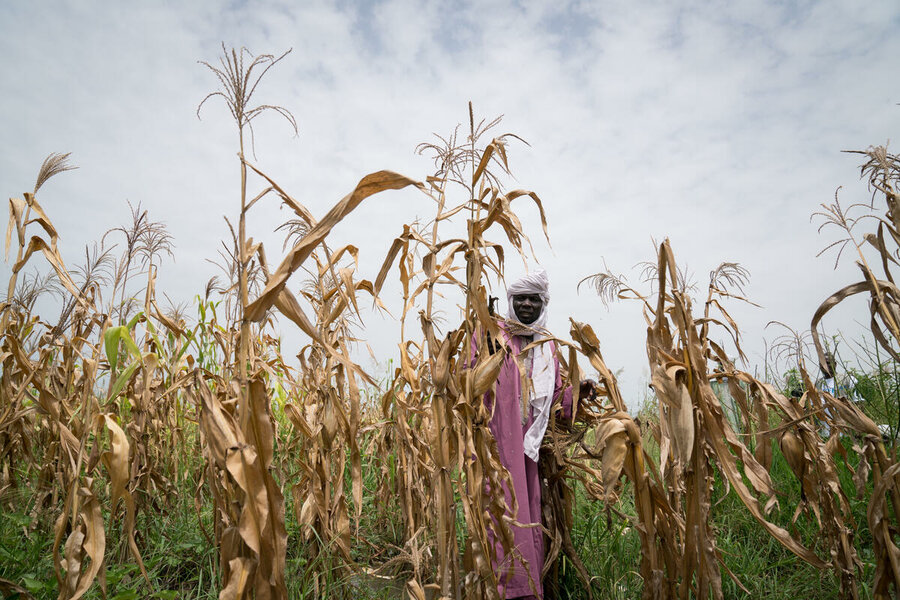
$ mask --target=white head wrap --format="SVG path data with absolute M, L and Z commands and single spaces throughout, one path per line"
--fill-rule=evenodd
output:
M 547 336 L 546 325 L 549 300 L 549 282 L 546 272 L 541 268 L 512 282 L 507 288 L 508 310 L 508 322 L 511 333 L 515 335 L 534 335 L 535 342 Z M 549 421 L 549 415 L 555 388 L 555 363 L 550 343 L 546 342 L 532 349 L 531 387 L 529 394 L 527 409 L 524 413 L 525 420 L 529 409 L 535 417 L 524 437 L 524 453 L 535 462 L 539 456 L 539 449 Z M 539 295 L 543 303 L 540 313 L 533 323 L 526 325 L 520 323 L 513 307 L 513 295 Z

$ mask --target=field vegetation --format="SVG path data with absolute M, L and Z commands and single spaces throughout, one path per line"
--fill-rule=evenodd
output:
M 281 57 L 224 49 L 218 63 L 204 63 L 221 86 L 202 102 L 225 101 L 237 128 L 240 205 L 216 276 L 189 305 L 167 306 L 154 282 L 174 248 L 166 227 L 138 205 L 129 224 L 112 230 L 75 260 L 61 255 L 52 213 L 39 203 L 40 189 L 75 166 L 65 153 L 48 156 L 31 191 L 10 199 L 5 251 L 12 270 L 0 318 L 0 593 L 9 598 L 399 598 L 497 598 L 494 538 L 506 554 L 515 552 L 503 485 L 510 477 L 500 463 L 483 397 L 491 392 L 508 349 L 494 346 L 499 326 L 490 293 L 500 287 L 508 259 L 530 261 L 530 241 L 514 209 L 527 202 L 537 207 L 549 242 L 541 198 L 534 191 L 505 188 L 517 135 L 499 133 L 500 119 L 480 119 L 470 104 L 466 123 L 417 148 L 434 159 L 434 172 L 417 179 L 384 170 L 367 175 L 319 219 L 244 154 L 255 118 L 270 112 L 296 131 L 295 116 L 280 106 L 256 102 L 257 85 Z M 781 377 L 761 381 L 742 368 L 741 333 L 727 306 L 742 301 L 749 274 L 738 263 L 721 262 L 701 287 L 687 278 L 668 239 L 658 244 L 635 285 L 609 271 L 588 275 L 582 283 L 604 302 L 633 301 L 642 305 L 652 392 L 638 413 L 631 414 L 590 324 L 572 321 L 568 337 L 556 340 L 569 385 L 594 376 L 597 399 L 576 403 L 574 425 L 552 419 L 541 452 L 547 561 L 543 568 L 547 598 L 891 598 L 900 590 L 898 532 L 900 464 L 897 459 L 900 290 L 892 279 L 900 245 L 899 160 L 881 146 L 861 153 L 870 200 L 844 209 L 837 198 L 818 213 L 825 233 L 838 230 L 837 251 L 855 254 L 862 278 L 831 295 L 811 317 L 809 334 L 789 332 L 772 349 Z M 359 273 L 357 247 L 329 244 L 330 231 L 370 196 L 416 187 L 433 216 L 401 224 L 377 274 Z M 383 288 L 389 277 L 400 284 L 397 367 L 371 374 L 354 361 L 354 346 L 366 335 L 359 318 L 362 301 L 384 307 Z M 868 297 L 872 341 L 851 345 L 834 367 L 851 383 L 828 390 L 816 373 L 835 345 L 820 332 L 830 309 L 857 293 Z M 293 213 L 278 229 L 285 234 L 284 255 L 277 260 L 247 230 L 247 215 L 258 202 L 280 202 Z M 308 339 L 295 358 L 283 356 L 278 331 L 297 326 Z M 443 297 L 460 306 L 457 312 L 438 310 Z

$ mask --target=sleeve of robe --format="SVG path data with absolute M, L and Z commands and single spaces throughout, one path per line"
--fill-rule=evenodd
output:
M 555 362 L 556 370 L 556 380 L 554 398 L 559 398 L 560 404 L 559 410 L 561 418 L 570 423 L 573 417 L 573 389 L 571 385 L 565 385 L 562 377 L 560 361 L 556 358 Z

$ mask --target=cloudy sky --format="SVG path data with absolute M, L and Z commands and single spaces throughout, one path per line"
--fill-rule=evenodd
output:
M 819 232 L 810 215 L 839 192 L 845 205 L 868 197 L 858 177 L 859 157 L 840 152 L 888 142 L 900 122 L 900 88 L 896 75 L 900 10 L 895 2 L 560 2 L 277 2 L 179 3 L 13 2 L 0 3 L 0 182 L 7 197 L 31 190 L 40 161 L 51 152 L 68 151 L 80 169 L 57 177 L 41 190 L 42 203 L 59 230 L 66 261 L 77 263 L 84 245 L 129 219 L 128 201 L 144 207 L 174 235 L 177 259 L 161 268 L 159 287 L 175 300 L 190 300 L 216 270 L 210 263 L 227 231 L 223 216 L 237 218 L 239 179 L 235 128 L 222 103 L 209 102 L 198 121 L 195 107 L 218 83 L 198 60 L 216 61 L 223 43 L 263 54 L 294 50 L 264 79 L 255 99 L 284 106 L 296 116 L 300 132 L 297 137 L 275 116 L 261 116 L 256 126 L 256 162 L 316 215 L 322 215 L 366 173 L 387 168 L 421 180 L 432 170 L 431 160 L 415 153 L 415 145 L 466 121 L 468 100 L 483 117 L 505 116 L 498 131 L 513 131 L 531 144 L 510 146 L 513 186 L 535 190 L 546 204 L 552 247 L 542 240 L 534 209 L 523 204 L 521 214 L 552 284 L 552 329 L 565 336 L 570 316 L 591 323 L 600 335 L 607 363 L 618 370 L 630 404 L 638 403 L 646 382 L 645 327 L 637 305 L 617 304 L 608 309 L 576 282 L 606 265 L 641 286 L 636 263 L 653 258 L 652 239 L 670 238 L 677 257 L 703 286 L 708 272 L 722 261 L 738 261 L 753 273 L 746 291 L 763 309 L 730 305 L 743 330 L 752 366 L 762 362 L 764 343 L 781 333 L 764 325 L 774 319 L 803 330 L 822 299 L 858 277 L 849 259 L 834 270 L 834 255 L 815 256 L 838 232 Z M 359 245 L 361 277 L 373 278 L 387 249 L 405 222 L 432 214 L 428 201 L 414 192 L 390 192 L 370 200 L 334 231 L 333 242 Z M 248 233 L 265 242 L 271 262 L 278 259 L 282 239 L 271 231 L 291 215 L 272 200 L 253 214 Z M 388 318 L 368 314 L 366 334 L 381 361 L 394 355 L 397 325 Z M 856 335 L 866 307 L 859 301 L 839 311 L 827 323 L 828 332 Z M 395 286 L 385 292 L 385 303 L 398 312 Z M 303 338 L 285 326 L 285 343 L 299 345 Z M 523 271 L 521 263 L 510 261 L 510 274 Z

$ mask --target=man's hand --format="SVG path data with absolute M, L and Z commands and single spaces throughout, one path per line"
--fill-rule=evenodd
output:
M 592 400 L 596 398 L 597 394 L 597 382 L 591 379 L 585 379 L 580 382 L 579 393 L 579 400 L 583 400 L 587 399 Z

